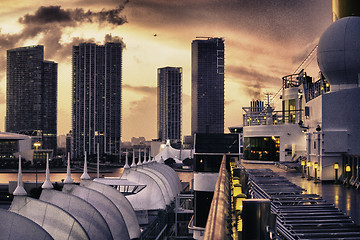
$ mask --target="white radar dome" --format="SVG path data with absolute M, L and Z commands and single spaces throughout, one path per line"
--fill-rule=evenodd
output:
M 334 22 L 322 35 L 319 41 L 317 57 L 319 68 L 330 84 L 333 89 L 351 88 L 359 86 L 360 70 L 360 17 L 346 17 Z

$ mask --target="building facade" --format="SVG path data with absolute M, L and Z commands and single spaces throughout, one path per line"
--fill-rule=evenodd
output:
M 172 142 L 177 142 L 181 141 L 181 133 L 182 93 L 182 67 L 165 67 L 158 69 L 157 104 L 158 104 L 157 108 L 158 116 L 157 120 L 158 126 L 158 137 L 161 141 L 165 141 L 169 139 Z
M 57 147 L 57 63 L 50 61 L 44 61 L 44 47 L 40 45 L 12 49 L 7 51 L 7 97 L 6 120 L 6 132 L 26 134 L 38 139 L 41 143 L 41 148 L 46 149 L 51 149 L 55 151 Z
M 208 38 L 204 39 L 197 39 L 192 42 L 192 90 L 191 103 L 192 113 L 191 126 L 192 136 L 195 133 L 224 133 L 224 39 L 220 38 Z
M 73 156 L 78 157 L 83 156 L 85 151 L 88 154 L 96 154 L 97 144 L 99 144 L 100 154 L 104 154 L 118 155 L 120 152 L 121 130 L 121 106 L 122 96 L 121 92 L 122 78 L 122 47 L 121 43 L 107 43 L 104 45 L 98 45 L 91 43 L 83 43 L 73 47 L 73 94 L 72 123 L 73 145 Z

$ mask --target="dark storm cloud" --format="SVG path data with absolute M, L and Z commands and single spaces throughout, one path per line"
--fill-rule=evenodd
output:
M 41 24 L 56 23 L 60 23 L 66 26 L 68 25 L 72 26 L 73 24 L 85 22 L 97 22 L 101 23 L 106 22 L 110 24 L 117 25 L 121 25 L 127 22 L 126 17 L 119 15 L 124 8 L 125 4 L 117 7 L 118 8 L 107 10 L 102 10 L 98 12 L 94 12 L 89 10 L 87 11 L 81 8 L 71 9 L 62 9 L 61 6 L 41 6 L 33 15 L 27 14 L 19 19 L 19 22 L 26 25 L 31 24 Z
M 110 34 L 106 34 L 104 38 L 104 43 L 112 42 L 113 43 L 121 43 L 123 49 L 127 48 L 126 47 L 126 44 L 124 43 L 123 38 L 122 38 L 118 36 L 113 36 Z
M 65 10 L 63 9 L 59 6 L 52 6 L 44 7 L 46 6 L 41 6 L 33 15 L 27 14 L 19 19 L 18 21 L 23 24 L 45 24 L 55 22 L 63 22 L 68 23 L 73 21 L 73 17 L 72 16 L 74 11 L 72 10 Z
M 280 78 L 272 76 L 273 75 L 265 74 L 268 72 L 261 72 L 252 68 L 249 68 L 241 66 L 231 66 L 231 65 L 227 67 L 226 71 L 229 72 L 230 79 L 236 79 L 235 81 L 242 83 L 242 89 L 249 94 L 252 99 L 259 99 L 264 90 L 272 87 L 276 86 L 280 87 L 282 83 Z
M 55 57 L 59 59 L 65 59 L 70 60 L 70 59 L 72 52 L 72 46 L 75 46 L 85 42 L 88 43 L 96 43 L 96 40 L 93 38 L 89 38 L 73 37 L 70 42 L 68 42 L 60 44 L 59 41 L 60 39 L 56 32 L 53 34 L 47 34 L 42 38 L 41 43 L 45 45 L 46 46 L 45 50 L 46 56 L 49 58 Z M 48 52 L 46 49 L 49 49 Z
M 267 71 L 261 72 L 258 70 L 252 68 L 248 68 L 243 66 L 236 66 L 230 65 L 226 67 L 226 71 L 230 73 L 228 74 L 237 78 L 237 79 L 241 79 L 240 81 L 246 82 L 250 82 L 258 80 L 262 82 L 267 83 L 275 84 L 279 81 L 281 84 L 281 79 L 268 74 L 267 75 Z
M 2 34 L 0 31 L 0 49 L 2 51 L 13 48 L 22 46 L 24 41 L 40 36 L 39 44 L 45 45 L 45 58 L 54 58 L 58 59 L 69 58 L 71 55 L 71 47 L 82 42 L 94 42 L 94 39 L 90 38 L 74 38 L 70 39 L 70 42 L 62 42 L 62 38 L 64 29 L 70 27 L 75 27 L 79 26 L 83 23 L 96 23 L 102 25 L 106 25 L 114 27 L 121 25 L 127 22 L 126 17 L 122 16 L 121 13 L 128 1 L 127 1 L 113 9 L 107 10 L 103 9 L 98 11 L 85 10 L 81 8 L 71 9 L 64 9 L 59 6 L 41 6 L 33 13 L 28 13 L 18 19 L 18 22 L 23 25 L 23 29 L 19 33 L 13 34 Z M 109 41 L 121 42 L 123 40 L 115 36 L 106 35 L 104 40 Z M 5 59 L 1 58 L 0 61 L 1 68 L 4 68 Z

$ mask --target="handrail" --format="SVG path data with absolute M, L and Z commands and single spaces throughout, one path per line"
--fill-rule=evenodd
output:
M 207 221 L 203 238 L 204 240 L 211 239 L 228 239 L 230 238 L 228 230 L 228 225 L 227 221 L 229 214 L 229 184 L 228 173 L 226 167 L 226 155 L 224 155 L 222 161 L 219 172 L 219 176 L 216 183 L 213 198 L 210 209 Z
M 301 119 L 303 112 L 302 108 L 298 110 L 274 111 L 264 112 L 266 111 L 260 111 L 252 112 L 250 111 L 243 114 L 243 122 L 244 126 L 261 125 L 281 125 L 285 123 L 290 123 L 295 124 L 296 122 L 297 124 L 296 119 Z M 247 108 L 242 108 L 246 111 Z

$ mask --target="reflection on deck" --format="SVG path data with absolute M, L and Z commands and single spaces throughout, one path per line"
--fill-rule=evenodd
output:
M 236 202 L 227 201 L 235 195 L 233 182 L 234 178 L 233 173 L 240 170 L 247 173 L 250 181 L 246 181 L 246 176 L 240 176 L 241 190 L 248 188 L 248 197 L 266 199 L 271 199 L 271 212 L 276 213 L 276 229 L 267 228 L 267 239 L 311 239 L 315 238 L 332 239 L 360 239 L 360 209 L 356 206 L 360 199 L 360 193 L 353 187 L 349 188 L 342 184 L 326 183 L 316 183 L 312 180 L 308 180 L 301 177 L 301 173 L 297 172 L 287 172 L 272 165 L 265 165 L 265 169 L 268 166 L 277 172 L 263 169 L 264 165 L 258 164 L 254 164 L 249 168 L 245 169 L 240 165 L 236 168 L 228 167 L 227 171 L 220 170 L 219 175 L 219 179 L 215 188 L 214 196 L 210 212 L 204 234 L 204 239 L 212 239 L 218 233 L 213 229 L 217 229 L 223 228 L 221 239 L 239 239 L 243 237 L 241 230 L 245 232 L 246 229 L 236 228 L 239 222 L 236 216 Z M 230 209 L 233 207 L 230 211 L 223 209 Z M 218 185 L 221 181 L 222 186 Z M 223 179 L 229 179 L 224 182 Z

